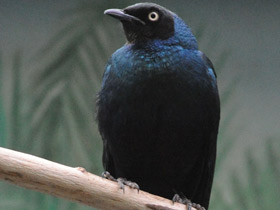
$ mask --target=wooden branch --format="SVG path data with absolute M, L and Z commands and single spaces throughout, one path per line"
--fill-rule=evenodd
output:
M 127 209 L 142 210 L 173 210 L 186 209 L 186 206 L 178 203 L 173 204 L 170 200 L 141 191 L 134 190 L 127 187 L 125 187 L 125 193 L 120 189 L 117 183 L 111 181 L 92 174 L 81 168 L 73 168 L 30 155 L 6 149 L 0 147 L 0 179 L 25 188 L 49 194 L 55 196 L 84 204 L 93 207 L 106 210 L 107 209 L 118 209 L 123 210 Z

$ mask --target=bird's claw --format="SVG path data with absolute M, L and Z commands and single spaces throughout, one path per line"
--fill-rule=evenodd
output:
M 191 210 L 192 206 L 192 204 L 190 200 L 185 198 L 186 199 L 182 199 L 178 194 L 175 194 L 172 199 L 173 204 L 174 203 L 176 202 L 187 205 L 187 210 Z
M 129 181 L 124 178 L 118 178 L 117 181 L 120 187 L 120 189 L 122 189 L 124 193 L 125 191 L 125 185 L 128 186 L 133 189 L 137 189 L 138 192 L 138 194 L 140 189 L 138 184 L 134 182 Z
M 192 207 L 196 208 L 198 210 L 207 210 L 199 204 L 194 203 L 190 202 L 192 201 L 186 198 L 182 198 L 177 194 L 176 193 L 172 199 L 173 203 L 176 202 L 187 205 L 187 210 L 191 210 Z
M 198 210 L 206 210 L 204 207 L 199 204 L 193 203 L 192 202 L 192 207 L 196 208 Z
M 116 180 L 108 171 L 104 171 L 104 173 L 103 171 L 101 175 L 103 179 L 104 178 L 105 178 L 109 180 L 117 182 L 117 178 Z
M 122 189 L 124 194 L 125 190 L 125 186 L 128 186 L 133 189 L 136 189 L 138 192 L 139 193 L 140 188 L 138 184 L 134 182 L 129 181 L 124 178 L 117 178 L 117 179 L 112 176 L 108 171 L 106 171 L 102 173 L 102 177 L 112 181 L 114 181 L 118 183 L 121 190 Z

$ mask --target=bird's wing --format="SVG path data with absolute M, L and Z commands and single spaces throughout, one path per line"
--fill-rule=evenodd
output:
M 217 77 L 213 64 L 211 61 L 203 52 L 199 51 L 201 57 L 203 61 L 208 68 L 210 74 L 212 73 L 216 80 Z
M 99 123 L 99 130 L 102 137 L 103 143 L 103 158 L 102 156 L 103 165 L 106 171 L 109 171 L 111 175 L 114 175 L 115 174 L 115 170 L 114 163 L 109 150 L 108 146 L 108 142 L 104 134 L 106 133 L 104 130 L 103 120 L 104 112 L 106 112 L 106 107 L 105 107 L 101 105 L 102 101 L 100 94 L 99 92 L 97 100 L 97 119 Z M 103 77 L 102 83 L 102 87 L 101 92 L 109 76 L 111 69 L 111 58 L 110 58 L 104 72 Z
M 205 133 L 206 138 L 208 139 L 203 147 L 205 148 L 203 158 L 204 156 L 203 164 L 200 169 L 199 173 L 200 177 L 198 175 L 195 180 L 200 180 L 196 190 L 194 190 L 195 196 L 198 201 L 197 202 L 207 201 L 208 206 L 208 199 L 210 195 L 213 178 L 215 164 L 216 154 L 216 145 L 217 133 L 219 121 L 219 100 L 218 95 L 212 97 L 217 97 L 215 101 L 211 106 L 212 108 L 208 107 L 212 112 L 208 113 L 210 118 L 209 125 L 210 126 Z M 209 77 L 213 81 L 213 85 L 217 85 L 216 78 L 217 76 L 213 65 L 209 58 L 203 53 L 199 51 L 201 57 L 204 64 L 207 68 Z
M 103 138 L 103 157 L 102 155 L 103 167 L 104 167 L 106 171 L 110 172 L 111 175 L 115 176 L 115 168 L 113 160 L 109 151 L 108 144 L 107 140 Z
M 110 72 L 111 68 L 112 61 L 111 58 L 110 58 L 105 68 L 105 70 L 103 74 L 102 84 L 102 88 L 104 86 L 105 82 L 106 82 Z

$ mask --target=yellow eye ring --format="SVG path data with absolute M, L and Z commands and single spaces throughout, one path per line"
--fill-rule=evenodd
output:
M 148 16 L 149 20 L 153 22 L 158 21 L 159 18 L 159 14 L 156 12 L 150 12 Z

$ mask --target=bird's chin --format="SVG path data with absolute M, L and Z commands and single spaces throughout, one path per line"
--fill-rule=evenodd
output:
M 131 26 L 129 24 L 125 23 L 123 23 L 123 27 L 127 41 L 130 43 L 134 43 L 134 42 L 142 40 L 142 38 L 141 34 L 142 34 L 141 30 L 141 26 L 138 26 L 140 27 L 134 26 L 132 29 Z
M 137 39 L 138 40 L 139 40 L 137 36 L 135 36 L 137 35 L 133 33 L 133 35 L 131 32 L 130 34 L 126 34 L 126 38 L 129 43 L 135 43 Z

